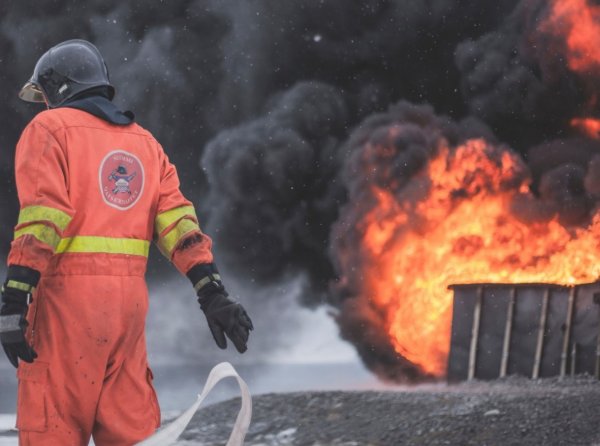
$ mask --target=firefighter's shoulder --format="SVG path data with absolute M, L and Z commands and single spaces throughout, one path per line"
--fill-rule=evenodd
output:
M 58 107 L 60 108 L 48 109 L 40 112 L 33 118 L 30 124 L 38 124 L 44 127 L 53 133 L 58 130 L 74 127 L 101 128 L 109 127 L 114 130 L 140 134 L 140 135 L 153 138 L 152 134 L 141 126 L 134 122 L 125 126 L 113 124 L 103 119 L 85 111 L 76 108 L 66 107 Z
M 30 122 L 27 127 L 36 126 L 40 126 L 53 133 L 60 129 L 68 126 L 68 116 L 65 116 L 65 111 L 67 111 L 66 115 L 68 115 L 68 109 L 64 108 L 58 108 L 56 109 L 51 109 L 45 110 L 37 114 Z

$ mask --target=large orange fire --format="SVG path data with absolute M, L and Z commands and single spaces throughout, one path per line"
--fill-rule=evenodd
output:
M 401 117 L 397 125 L 388 128 L 390 139 L 378 135 L 361 147 L 367 155 L 361 161 L 380 160 L 369 166 L 364 178 L 376 177 L 392 183 L 368 186 L 372 200 L 356 228 L 361 240 L 360 254 L 362 293 L 383 317 L 386 332 L 396 352 L 430 376 L 445 375 L 450 343 L 452 295 L 448 285 L 472 283 L 551 283 L 570 285 L 593 282 L 600 278 L 600 211 L 595 212 L 586 226 L 567 227 L 556 217 L 536 218 L 526 208 L 542 202 L 531 193 L 528 169 L 520 157 L 506 148 L 496 147 L 482 139 L 471 139 L 453 147 L 440 137 L 435 153 L 406 186 L 394 183 L 394 174 L 387 175 L 385 161 L 398 153 L 390 145 L 405 128 Z M 600 7 L 587 0 L 550 0 L 547 4 L 546 14 L 537 25 L 537 32 L 550 37 L 551 49 L 541 57 L 552 57 L 582 81 L 588 98 L 569 125 L 590 139 L 600 139 L 600 120 L 591 112 L 597 108 L 598 74 L 600 70 Z M 432 129 L 423 127 L 423 134 L 435 133 Z M 414 123 L 421 127 L 422 120 L 413 117 Z M 415 161 L 407 154 L 408 164 Z M 534 35 L 530 41 L 539 41 Z
M 522 202 L 532 199 L 526 179 L 514 184 L 515 173 L 524 166 L 519 158 L 508 150 L 492 153 L 494 148 L 481 139 L 473 139 L 456 148 L 449 148 L 442 143 L 435 156 L 413 181 L 422 185 L 423 190 L 418 200 L 397 199 L 384 189 L 374 188 L 372 192 L 378 203 L 364 218 L 361 225 L 367 266 L 364 273 L 374 304 L 386 314 L 386 329 L 397 352 L 429 374 L 436 376 L 444 376 L 449 348 L 452 294 L 448 289 L 450 284 L 487 282 L 503 283 L 551 282 L 570 285 L 595 281 L 600 275 L 600 214 L 595 217 L 587 229 L 567 229 L 555 220 L 534 223 L 519 220 L 510 209 L 516 198 Z

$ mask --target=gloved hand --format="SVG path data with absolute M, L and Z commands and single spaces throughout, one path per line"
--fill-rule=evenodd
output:
M 203 286 L 198 292 L 198 301 L 206 317 L 210 330 L 217 345 L 222 349 L 227 348 L 227 343 L 225 335 L 233 342 L 238 352 L 243 353 L 247 350 L 247 343 L 249 336 L 249 331 L 253 330 L 253 325 L 250 319 L 242 305 L 228 298 L 228 295 L 223 286 L 220 282 L 214 281 Z
M 25 338 L 25 331 L 28 325 L 26 316 L 31 297 L 29 292 L 16 288 L 11 287 L 7 281 L 2 288 L 2 304 L 0 307 L 0 342 L 11 364 L 16 368 L 18 367 L 18 358 L 29 363 L 33 362 L 37 355 Z

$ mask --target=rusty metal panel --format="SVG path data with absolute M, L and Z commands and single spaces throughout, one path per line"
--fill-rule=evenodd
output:
M 572 334 L 572 340 L 577 346 L 576 368 L 575 373 L 586 373 L 594 376 L 597 341 L 597 336 L 599 329 L 599 306 L 594 301 L 594 294 L 600 293 L 600 285 L 594 284 L 592 285 L 585 285 L 578 287 L 577 297 L 573 319 Z
M 560 375 L 561 355 L 565 331 L 565 327 L 568 311 L 568 302 L 570 289 L 563 287 L 551 287 L 548 312 L 548 316 L 544 338 L 544 347 L 541 364 L 539 378 L 555 376 Z
M 477 344 L 478 350 L 477 361 L 475 367 L 476 372 L 475 377 L 482 379 L 493 379 L 498 377 L 500 372 L 505 323 L 510 294 L 510 289 L 484 286 L 483 298 L 479 340 Z
M 586 373 L 594 376 L 596 368 L 599 322 L 599 307 L 594 301 L 594 293 L 600 293 L 600 283 L 578 285 L 574 288 L 547 284 L 483 284 L 453 285 L 454 296 L 450 351 L 448 359 L 447 377 L 449 381 L 469 380 L 469 366 L 474 379 L 495 379 L 500 377 L 503 367 L 502 363 L 503 349 L 507 355 L 505 367 L 507 375 L 537 376 L 545 377 Z M 482 297 L 477 339 L 472 340 L 473 323 L 476 318 L 477 291 L 482 289 Z M 569 301 L 571 293 L 573 303 L 571 319 L 569 323 Z M 514 294 L 514 307 L 510 309 L 511 292 Z M 544 308 L 544 294 L 548 296 Z M 506 320 L 511 314 L 513 320 Z
M 542 307 L 543 297 L 547 287 L 517 287 L 517 297 L 515 303 L 515 311 L 511 341 L 509 349 L 508 375 L 516 375 L 531 376 L 533 372 L 537 337 Z M 551 290 L 547 323 L 547 335 L 549 331 L 552 309 L 552 304 L 554 301 L 554 290 Z M 542 366 L 540 369 L 540 376 L 543 376 L 544 370 Z M 547 350 L 545 347 L 543 351 L 545 357 Z M 556 355 L 560 355 L 559 349 Z
M 468 286 L 463 287 L 454 287 L 453 312 L 451 334 L 451 345 L 448 359 L 447 376 L 449 381 L 455 381 L 466 380 L 468 376 L 469 348 L 470 345 L 474 311 L 476 299 L 476 287 Z

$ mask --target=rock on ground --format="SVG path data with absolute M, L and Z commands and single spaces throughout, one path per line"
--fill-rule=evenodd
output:
M 433 385 L 398 391 L 338 392 L 312 392 L 260 395 L 253 398 L 253 419 L 245 444 L 254 446 L 297 445 L 315 446 L 336 445 L 341 446 L 370 445 L 374 446 L 417 445 L 536 445 L 600 445 L 600 383 L 592 378 L 544 379 L 535 381 L 523 378 L 510 378 L 491 382 L 473 382 L 456 385 Z M 183 445 L 225 445 L 241 403 L 238 398 L 221 403 L 206 407 L 198 412 L 178 444 Z

